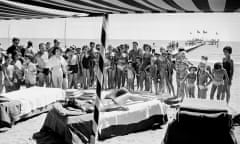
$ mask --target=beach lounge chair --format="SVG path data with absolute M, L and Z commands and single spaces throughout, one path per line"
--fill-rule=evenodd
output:
M 125 135 L 131 133 L 145 130 L 150 129 L 155 125 L 161 125 L 167 123 L 167 117 L 166 112 L 164 108 L 164 104 L 158 100 L 152 100 L 150 101 L 127 104 L 128 110 L 116 110 L 105 112 L 101 112 L 99 128 L 99 132 L 98 139 L 101 140 L 112 137 L 116 136 Z M 54 108 L 50 111 L 49 111 L 42 128 L 40 132 L 44 132 L 46 130 L 50 130 L 61 136 L 67 144 L 74 144 L 89 143 L 90 137 L 92 133 L 92 127 L 93 113 L 80 114 L 79 116 L 68 115 L 68 108 Z M 58 112 L 63 111 L 65 112 Z
M 236 144 L 236 141 L 232 131 L 233 126 L 232 125 L 232 114 L 231 110 L 225 103 L 213 101 L 205 100 L 192 99 L 188 100 L 184 100 L 180 107 L 175 119 L 169 124 L 162 144 L 183 144 L 181 143 L 188 144 L 214 144 L 212 143 L 221 144 Z
M 23 89 L 7 93 L 5 93 L 1 94 L 0 99 L 0 127 L 10 127 L 18 121 L 22 120 L 47 111 L 51 108 L 51 104 L 52 104 L 58 101 L 64 101 L 65 97 L 65 93 L 62 89 L 54 88 L 34 87 L 30 87 L 32 88 Z

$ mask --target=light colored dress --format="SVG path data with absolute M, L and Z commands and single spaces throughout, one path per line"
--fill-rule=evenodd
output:
M 65 60 L 62 56 L 58 57 L 54 55 L 54 56 L 51 57 L 48 62 L 48 66 L 51 70 L 52 74 L 52 79 L 53 87 L 58 88 L 62 88 L 63 82 L 63 74 L 66 72 L 66 68 L 65 70 L 67 64 Z

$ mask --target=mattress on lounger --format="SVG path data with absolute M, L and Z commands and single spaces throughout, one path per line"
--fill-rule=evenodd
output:
M 232 131 L 232 117 L 231 110 L 226 103 L 214 101 L 192 99 L 194 100 L 186 100 L 181 104 L 175 120 L 172 121 L 168 126 L 163 142 L 163 144 L 174 144 L 178 143 L 191 144 L 210 144 L 214 143 L 223 144 L 236 144 L 235 138 Z
M 155 124 L 159 125 L 164 124 L 167 120 L 166 115 L 166 111 L 163 104 L 157 100 L 151 100 L 153 101 L 144 102 L 128 105 L 129 111 L 119 111 L 105 112 L 101 112 L 100 116 L 99 129 L 99 140 L 104 139 L 115 136 L 121 135 L 125 135 L 129 133 L 134 132 L 145 130 L 151 128 Z M 55 109 L 51 109 L 53 110 L 49 111 L 44 123 L 42 130 L 45 128 L 49 128 L 59 135 L 64 138 L 65 141 L 69 144 L 74 144 L 87 143 L 92 133 L 92 123 L 93 115 L 92 113 L 88 114 L 84 114 L 79 116 L 63 116 Z
M 34 87 L 30 87 L 32 88 L 28 88 L 6 93 L 1 94 L 0 101 L 0 122 L 11 124 L 21 116 L 30 113 L 35 110 L 39 108 L 46 107 L 46 106 L 55 102 L 59 100 L 64 100 L 65 98 L 65 94 L 63 90 L 62 89 L 54 88 Z

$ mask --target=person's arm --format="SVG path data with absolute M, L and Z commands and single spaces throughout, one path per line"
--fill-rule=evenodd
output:
M 209 84 L 210 86 L 210 84 L 213 80 L 213 76 L 211 75 L 215 72 L 212 72 L 212 74 L 209 74 L 207 71 L 207 73 L 209 80 L 206 85 L 206 88 Z
M 149 73 L 147 71 L 150 67 L 150 65 L 148 65 L 144 68 L 144 72 L 147 73 Z
M 230 74 L 229 79 L 231 82 L 234 72 L 234 61 L 231 59 L 230 65 L 231 63 L 230 68 Z
M 199 70 L 198 68 L 196 75 L 197 75 L 196 79 L 197 77 L 197 87 L 199 84 Z
M 182 83 L 184 83 L 189 76 L 189 74 L 187 74 L 181 82 Z
M 3 73 L 5 78 L 6 78 L 10 85 L 12 85 L 12 81 L 10 80 L 8 74 L 7 76 L 6 67 L 4 64 L 3 69 Z
M 229 82 L 229 78 L 227 73 L 225 69 L 223 69 L 225 79 L 228 84 Z
M 37 74 L 37 68 L 35 64 L 33 64 L 31 72 L 35 75 Z

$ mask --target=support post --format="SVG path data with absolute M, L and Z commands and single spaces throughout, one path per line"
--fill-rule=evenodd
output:
M 108 16 L 106 13 L 103 18 L 102 28 L 101 35 L 101 39 L 102 49 L 100 50 L 99 63 L 98 67 L 96 72 L 97 80 L 96 95 L 97 93 L 96 100 L 94 110 L 93 122 L 92 126 L 93 130 L 93 135 L 91 137 L 90 142 L 91 144 L 95 144 L 98 139 L 98 127 L 100 116 L 100 106 L 101 96 L 101 92 L 103 85 L 103 78 L 104 60 L 104 49 L 106 48 L 107 34 Z

